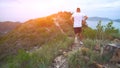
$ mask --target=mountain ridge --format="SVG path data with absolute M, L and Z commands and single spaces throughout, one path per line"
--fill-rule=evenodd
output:
M 104 21 L 113 21 L 120 22 L 120 19 L 112 19 L 105 17 L 99 17 L 95 16 L 97 17 L 88 17 L 88 21 L 101 21 L 99 20 Z
M 8 55 L 15 54 L 17 53 L 19 49 L 24 49 L 22 50 L 28 51 L 34 48 L 35 47 L 39 47 L 41 46 L 52 39 L 53 39 L 59 35 L 63 35 L 63 31 L 66 35 L 70 34 L 68 33 L 71 32 L 72 28 L 72 24 L 71 26 L 70 21 L 69 19 L 71 15 L 71 13 L 67 12 L 59 12 L 59 13 L 51 15 L 46 17 L 33 19 L 27 21 L 22 24 L 22 25 L 15 29 L 10 32 L 4 36 L 5 37 L 0 38 L 0 55 L 1 55 L 0 59 L 1 59 L 6 56 Z M 70 28 L 65 28 L 68 27 Z
M 116 19 L 113 21 L 120 22 L 120 19 Z
M 22 24 L 23 23 L 18 22 L 6 21 L 4 22 L 0 22 L 0 35 L 3 35 L 13 30 Z

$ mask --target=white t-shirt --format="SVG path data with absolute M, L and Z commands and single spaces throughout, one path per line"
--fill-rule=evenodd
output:
M 85 15 L 86 14 L 75 12 L 77 13 L 75 13 L 71 16 L 74 18 L 74 22 L 73 27 L 81 27 L 82 25 L 82 21 Z

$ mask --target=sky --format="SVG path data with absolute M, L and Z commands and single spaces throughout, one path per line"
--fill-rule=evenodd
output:
M 18 21 L 23 22 L 28 20 L 31 19 L 43 17 L 56 13 L 62 11 L 75 12 L 76 8 L 79 7 L 81 8 L 81 12 L 85 13 L 88 17 L 92 17 L 96 16 L 99 17 L 103 17 L 113 19 L 120 19 L 120 0 L 0 0 L 0 21 Z

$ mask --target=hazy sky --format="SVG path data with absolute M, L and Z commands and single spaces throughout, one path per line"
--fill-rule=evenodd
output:
M 54 13 L 56 13 L 60 11 L 67 11 L 74 12 L 77 7 L 80 7 L 82 12 L 83 12 L 88 15 L 88 17 L 96 16 L 101 17 L 107 17 L 113 19 L 120 19 L 120 0 L 0 0 L 0 21 L 22 21 L 20 22 L 26 21 L 30 19 L 32 19 L 46 16 L 50 15 Z

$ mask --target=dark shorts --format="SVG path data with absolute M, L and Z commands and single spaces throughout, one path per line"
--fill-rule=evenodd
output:
M 74 30 L 75 34 L 83 32 L 82 31 L 82 27 L 75 27 Z

